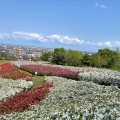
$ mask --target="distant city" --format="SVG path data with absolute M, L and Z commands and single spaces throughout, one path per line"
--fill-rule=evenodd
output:
M 48 52 L 53 53 L 54 51 L 54 47 L 53 49 L 51 48 L 36 47 L 32 46 L 15 45 L 9 44 L 4 44 L 0 43 L 0 54 L 6 54 L 7 56 L 14 57 L 18 59 L 25 60 L 31 60 L 35 59 L 39 60 L 42 55 L 44 52 Z M 90 55 L 94 53 L 89 52 L 78 51 L 81 52 L 83 54 L 88 54 Z
M 41 48 L 31 46 L 27 46 L 15 45 L 4 44 L 0 44 L 0 54 L 6 54 L 8 56 L 14 57 L 20 59 L 28 59 L 41 58 L 39 57 L 43 54 L 41 53 L 47 52 L 51 52 L 51 53 L 55 50 L 50 48 L 45 48 L 39 47 Z

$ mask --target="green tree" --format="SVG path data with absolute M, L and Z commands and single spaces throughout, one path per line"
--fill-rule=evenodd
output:
M 53 53 L 52 56 L 52 63 L 54 63 L 60 65 L 64 65 L 65 63 L 65 58 L 66 50 L 63 48 L 55 48 Z
M 90 66 L 91 60 L 91 55 L 85 54 L 84 56 L 83 54 L 82 63 L 85 67 L 86 66 Z
M 49 57 L 50 59 L 51 53 L 49 52 L 44 52 L 41 57 L 41 60 L 46 61 L 48 61 Z
M 81 61 L 83 57 L 82 53 L 79 52 L 75 50 L 70 50 L 72 49 L 68 50 L 66 53 L 65 60 L 66 65 L 73 66 L 79 66 L 83 63 Z
M 115 63 L 113 66 L 113 69 L 118 70 L 120 71 L 120 50 L 117 48 L 115 52 L 116 52 L 116 56 Z
M 105 67 L 109 68 L 113 67 L 116 61 L 117 55 L 117 53 L 116 52 L 111 50 L 107 48 L 103 49 L 98 50 L 98 56 L 100 56 L 101 66 L 101 67 Z
M 97 54 L 93 54 L 92 56 L 91 54 L 90 66 L 94 67 L 98 67 L 98 63 L 97 58 L 98 60 L 98 55 Z
M 99 49 L 98 51 L 99 52 L 93 55 L 92 56 L 91 62 L 91 66 L 96 67 L 102 67 L 111 68 L 115 65 L 117 57 L 117 52 L 115 51 L 113 51 L 107 48 L 103 49 Z
M 9 56 L 4 53 L 0 53 L 0 60 L 17 60 L 15 57 Z

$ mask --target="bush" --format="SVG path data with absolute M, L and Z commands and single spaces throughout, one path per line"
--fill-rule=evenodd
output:
M 106 71 L 108 72 L 89 72 L 79 73 L 78 77 L 80 81 L 92 81 L 101 85 L 105 85 L 110 86 L 108 85 L 118 86 L 120 89 L 120 72 L 114 71 L 108 71 L 110 72 Z

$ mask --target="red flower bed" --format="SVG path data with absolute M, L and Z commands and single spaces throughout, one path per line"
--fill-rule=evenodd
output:
M 10 78 L 15 80 L 21 78 L 25 80 L 31 80 L 31 75 L 28 74 L 24 72 L 19 70 L 19 69 L 14 66 L 13 67 L 10 63 L 6 63 L 1 65 L 0 66 L 0 76 L 4 78 Z
M 5 64 L 1 64 L 0 67 L 0 74 L 5 74 L 3 73 L 9 72 L 13 70 L 15 70 L 15 68 L 11 65 L 9 64 L 11 63 L 3 63 Z
M 49 91 L 50 87 L 54 86 L 53 85 L 53 83 L 47 83 L 42 86 L 36 88 L 32 91 L 28 91 L 20 93 L 16 95 L 11 98 L 9 98 L 5 101 L 0 104 L 0 114 L 8 113 L 7 114 L 14 112 L 21 112 L 26 109 L 31 105 L 37 104 L 38 103 L 46 96 Z
M 36 75 L 48 75 L 57 76 L 64 77 L 70 79 L 76 79 L 77 81 L 79 72 L 77 71 L 73 71 L 66 69 L 65 69 L 58 67 L 47 66 L 39 65 L 23 65 L 19 67 L 21 68 L 21 69 L 26 71 L 32 73 L 33 69 L 35 73 L 36 70 L 38 74 Z

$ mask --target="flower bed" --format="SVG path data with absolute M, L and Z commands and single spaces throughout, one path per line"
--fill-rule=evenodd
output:
M 10 97 L 20 92 L 24 91 L 24 89 L 30 89 L 32 87 L 33 83 L 32 81 L 18 80 L 14 81 L 16 80 L 8 79 L 6 79 L 0 78 L 0 101 L 5 100 L 5 99 Z
M 50 92 L 47 97 L 39 103 L 40 104 L 30 106 L 29 109 L 24 111 L 25 112 L 18 113 L 14 113 L 10 114 L 0 115 L 0 119 L 17 119 L 15 120 L 23 119 L 27 119 L 52 120 L 50 119 L 59 120 L 103 120 L 101 119 L 110 120 L 114 120 L 112 119 L 119 120 L 120 118 L 120 93 L 120 89 L 114 86 L 102 86 L 92 82 L 79 81 L 69 80 L 65 78 L 57 77 L 45 77 L 46 81 L 50 82 L 53 81 L 54 83 L 53 87 L 50 90 Z
M 9 64 L 11 63 L 3 63 L 5 64 L 1 64 L 0 67 L 0 74 L 5 74 L 3 73 L 9 72 L 13 70 L 15 70 L 15 68 L 14 67 Z
M 48 66 L 38 65 L 23 65 L 20 67 L 23 71 L 24 70 L 28 72 L 32 73 L 33 69 L 35 73 L 35 71 L 37 71 L 37 75 L 45 75 L 58 76 L 67 78 L 72 79 L 73 79 L 77 80 L 78 78 L 78 73 L 80 72 L 76 71 L 72 71 L 70 70 L 57 67 Z
M 13 67 L 10 63 L 7 63 L 0 65 L 0 76 L 3 78 L 10 78 L 15 80 L 18 79 L 22 78 L 23 79 L 28 81 L 31 80 L 31 75 L 26 73 L 22 71 L 21 71 L 14 66 Z
M 46 95 L 49 91 L 49 88 L 52 87 L 52 83 L 47 83 L 42 86 L 36 88 L 32 91 L 28 91 L 20 93 L 16 95 L 11 98 L 8 99 L 0 104 L 0 114 L 7 113 L 7 114 L 9 113 L 16 112 L 20 112 L 26 109 L 31 105 L 33 105 L 39 103 Z
M 112 72 L 87 72 L 81 73 L 78 75 L 79 79 L 79 80 L 84 81 L 92 81 L 99 84 L 104 85 L 111 85 L 118 86 L 120 89 L 120 72 L 114 71 L 110 71 Z
M 101 72 L 108 71 L 112 71 L 110 70 L 97 68 L 91 67 L 79 67 L 69 66 L 57 65 L 49 64 L 48 62 L 42 61 L 37 62 L 29 61 L 13 61 L 10 63 L 18 67 L 19 68 L 21 67 L 19 66 L 26 65 L 39 65 L 48 66 L 57 67 L 58 69 L 58 67 L 63 69 L 67 69 L 72 71 L 83 72 L 94 71 Z

